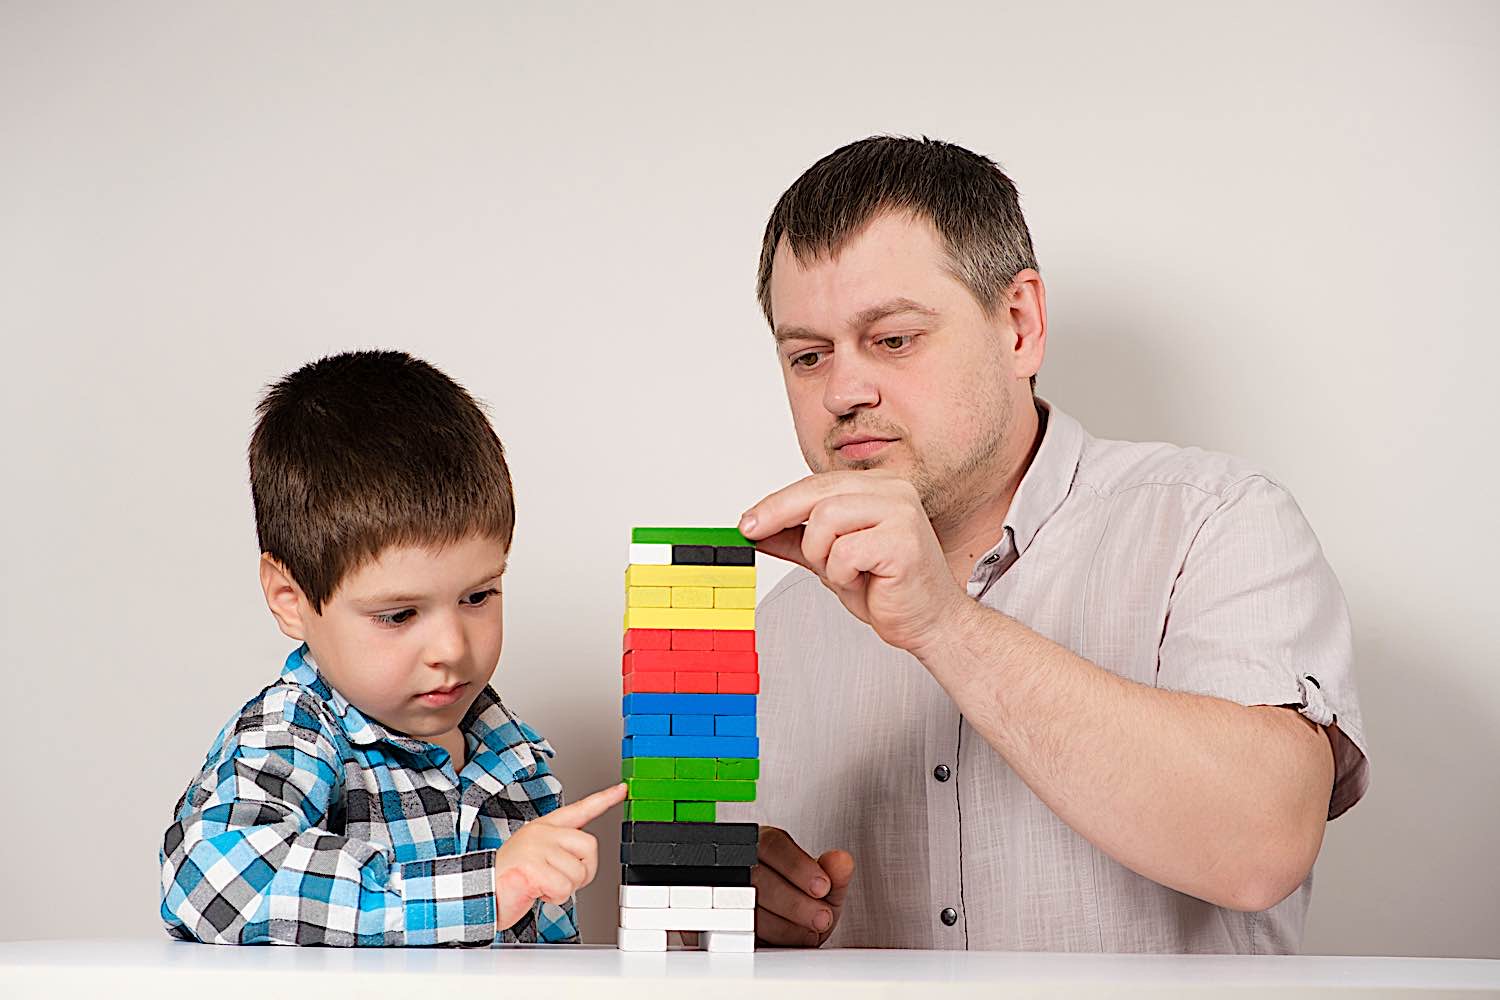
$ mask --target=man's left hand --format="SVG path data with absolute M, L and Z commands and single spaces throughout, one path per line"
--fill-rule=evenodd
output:
M 901 477 L 880 470 L 831 472 L 813 475 L 765 497 L 743 514 L 739 527 L 746 538 L 757 542 L 758 550 L 801 565 L 816 574 L 853 615 L 870 625 L 885 642 L 918 655 L 943 633 L 945 626 L 968 599 L 956 582 L 914 487 Z

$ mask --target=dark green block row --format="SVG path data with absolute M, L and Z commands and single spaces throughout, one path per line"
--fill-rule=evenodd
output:
M 651 778 L 628 778 L 628 799 L 708 802 L 749 802 L 755 799 L 755 782 L 747 780 L 706 780 Z
M 632 757 L 622 759 L 621 776 L 624 780 L 635 778 L 712 780 L 756 780 L 759 776 L 759 760 L 755 758 L 698 758 Z

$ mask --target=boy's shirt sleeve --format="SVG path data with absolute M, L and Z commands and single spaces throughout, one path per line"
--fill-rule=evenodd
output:
M 327 727 L 332 722 L 315 696 L 298 687 L 272 686 L 221 733 L 200 774 L 179 802 L 175 822 L 166 831 L 162 852 L 162 918 L 173 937 L 212 943 L 362 945 L 490 944 L 496 937 L 493 891 L 493 849 L 398 864 L 390 847 L 335 834 L 343 802 L 341 758 Z M 564 922 L 576 938 L 571 906 L 561 910 L 566 921 L 531 913 L 502 937 L 527 933 L 524 923 L 534 923 L 536 936 L 548 941 Z

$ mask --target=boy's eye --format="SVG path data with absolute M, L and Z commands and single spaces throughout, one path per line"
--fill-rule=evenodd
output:
M 471 607 L 478 607 L 484 605 L 488 601 L 490 597 L 498 595 L 499 591 L 492 588 L 469 594 L 460 602 Z
M 395 627 L 403 624 L 416 614 L 415 609 L 403 609 L 399 611 L 374 615 L 373 620 L 382 625 Z

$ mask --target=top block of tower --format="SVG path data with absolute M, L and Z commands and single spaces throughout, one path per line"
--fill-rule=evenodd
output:
M 634 527 L 632 531 L 631 542 L 635 544 L 662 544 L 725 547 L 753 547 L 754 543 L 747 539 L 735 528 L 713 527 Z

